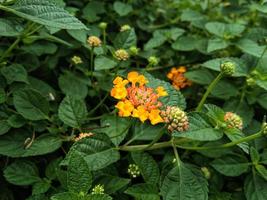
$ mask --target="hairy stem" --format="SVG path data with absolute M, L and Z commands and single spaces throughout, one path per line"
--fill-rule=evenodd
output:
M 220 80 L 224 75 L 223 71 L 222 73 L 221 71 L 218 75 L 212 82 L 208 87 L 206 91 L 198 105 L 196 109 L 196 111 L 200 111 L 202 108 L 208 96 L 213 89 Z

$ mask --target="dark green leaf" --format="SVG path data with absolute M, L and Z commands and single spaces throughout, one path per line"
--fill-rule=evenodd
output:
M 142 183 L 141 184 L 137 184 L 130 187 L 125 191 L 125 193 L 132 196 L 137 199 L 144 200 L 160 200 L 160 196 L 158 195 L 158 191 L 156 187 L 153 185 Z
M 22 65 L 16 64 L 12 64 L 14 65 L 9 65 L 11 66 L 1 68 L 1 72 L 2 74 L 6 79 L 8 84 L 9 84 L 13 82 L 23 82 L 28 83 L 27 71 L 26 71 Z
M 117 64 L 117 62 L 112 59 L 109 58 L 104 56 L 98 56 L 97 58 L 96 56 L 94 63 L 95 61 L 94 66 L 96 71 L 103 70 L 111 69 L 115 67 Z
M 245 181 L 244 190 L 247 200 L 263 200 L 267 199 L 267 183 L 264 179 L 257 175 L 258 174 L 253 173 L 248 176 L 247 177 Z
M 115 1 L 117 2 L 114 2 L 113 7 L 116 12 L 121 16 L 124 16 L 130 13 L 133 9 L 131 5 L 129 4 L 124 3 L 119 1 Z

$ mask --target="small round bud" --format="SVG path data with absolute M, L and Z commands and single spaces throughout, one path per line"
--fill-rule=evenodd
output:
M 262 126 L 262 131 L 264 132 L 261 132 L 265 135 L 267 135 L 267 123 L 265 121 Z
M 149 65 L 154 66 L 158 64 L 159 62 L 158 58 L 154 56 L 150 56 L 148 59 Z
M 104 194 L 104 186 L 100 184 L 99 184 L 95 186 L 92 190 L 91 194 Z
M 82 59 L 81 58 L 81 57 L 75 55 L 75 57 L 74 55 L 71 59 L 72 63 L 76 65 L 79 64 L 83 63 Z
M 102 22 L 100 23 L 99 24 L 99 28 L 105 30 L 107 27 L 107 23 L 106 22 Z
M 140 171 L 139 167 L 135 164 L 130 164 L 128 167 L 128 174 L 133 178 L 135 178 L 139 176 L 140 175 Z
M 121 25 L 120 32 L 123 32 L 131 29 L 131 26 L 127 24 L 122 26 Z
M 256 84 L 256 82 L 254 78 L 250 77 L 246 79 L 246 82 L 248 86 L 255 86 Z
M 208 168 L 206 167 L 201 167 L 201 171 L 203 172 L 204 176 L 206 179 L 210 179 L 211 175 L 211 174 Z
M 88 37 L 87 41 L 90 47 L 97 47 L 101 46 L 102 41 L 97 37 L 95 36 L 91 36 L 89 37 Z
M 173 106 L 167 106 L 165 110 L 166 111 L 161 112 L 161 115 L 164 121 L 164 122 L 168 124 L 168 127 L 167 127 L 170 133 L 171 132 L 176 131 L 181 132 L 185 131 L 189 129 L 189 121 L 187 116 L 185 112 L 180 109 L 179 107 Z
M 139 50 L 140 49 L 135 46 L 131 46 L 129 50 L 130 50 L 130 54 L 134 56 L 138 55 L 139 51 Z
M 229 61 L 227 62 L 222 63 L 220 67 L 221 67 L 221 71 L 227 75 L 231 76 L 231 75 L 235 73 L 235 69 L 236 67 L 234 63 Z
M 126 61 L 129 57 L 129 55 L 126 50 L 122 49 L 118 49 L 120 50 L 115 51 L 115 55 L 116 59 L 122 61 Z
M 241 118 L 241 117 L 234 113 L 230 112 L 226 112 L 226 114 L 224 116 L 224 120 L 226 123 L 228 128 L 236 128 L 242 130 L 243 126 L 243 122 Z

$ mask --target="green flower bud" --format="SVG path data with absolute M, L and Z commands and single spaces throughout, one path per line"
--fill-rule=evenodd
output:
M 99 28 L 104 30 L 105 29 L 107 28 L 107 23 L 106 22 L 103 22 L 99 23 Z
M 159 62 L 158 58 L 154 56 L 150 56 L 148 59 L 149 65 L 154 66 L 158 64 Z
M 234 63 L 229 61 L 227 62 L 223 62 L 225 63 L 221 64 L 220 68 L 221 66 L 221 71 L 227 75 L 230 76 L 234 74 L 235 73 L 235 69 L 236 67 Z
M 136 178 L 136 177 L 140 176 L 140 171 L 139 167 L 135 164 L 130 164 L 128 167 L 128 173 L 132 178 Z
M 104 194 L 104 186 L 100 184 L 99 184 L 95 186 L 92 190 L 91 194 Z
M 131 46 L 129 50 L 130 50 L 130 54 L 134 56 L 138 55 L 139 51 L 139 50 L 140 49 L 135 46 Z
M 206 179 L 210 179 L 211 175 L 211 174 L 208 168 L 206 167 L 201 167 L 201 171 L 203 172 L 204 176 Z
M 74 55 L 71 59 L 72 63 L 76 65 L 78 64 L 82 64 L 83 62 L 81 58 L 81 57 Z
M 248 86 L 255 86 L 256 84 L 256 82 L 254 78 L 250 77 L 246 79 L 246 82 Z
M 131 26 L 127 24 L 122 26 L 121 25 L 120 32 L 123 32 L 131 29 Z

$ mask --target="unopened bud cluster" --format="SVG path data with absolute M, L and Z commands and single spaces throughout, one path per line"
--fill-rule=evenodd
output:
M 88 43 L 90 47 L 97 47 L 101 46 L 102 41 L 97 37 L 95 36 L 90 36 L 87 40 Z
M 150 56 L 148 59 L 149 64 L 152 66 L 156 66 L 159 62 L 158 58 L 154 56 Z
M 128 167 L 128 173 L 131 177 L 135 178 L 139 176 L 140 175 L 140 171 L 139 167 L 135 164 L 130 164 Z
M 75 55 L 71 58 L 71 62 L 72 60 L 73 64 L 77 65 L 78 64 L 84 63 L 83 62 L 82 60 L 81 57 Z
M 235 69 L 236 67 L 234 63 L 229 61 L 227 62 L 222 63 L 220 67 L 222 72 L 227 75 L 230 76 L 235 73 Z
M 127 24 L 122 26 L 121 25 L 120 32 L 122 32 L 132 29 L 130 28 L 132 27 Z
M 123 49 L 117 49 L 119 50 L 115 51 L 115 55 L 116 59 L 122 61 L 126 61 L 129 57 L 129 55 L 127 51 Z
M 226 123 L 228 128 L 236 128 L 242 130 L 243 126 L 243 123 L 241 117 L 234 113 L 230 112 L 226 112 L 226 114 L 224 116 L 224 120 Z
M 91 194 L 104 194 L 104 186 L 100 184 L 99 184 L 95 186 L 92 190 Z
M 162 115 L 164 121 L 168 124 L 168 127 L 167 127 L 170 132 L 177 131 L 181 132 L 185 131 L 189 129 L 189 121 L 186 113 L 179 108 L 180 107 L 172 106 L 167 106 L 165 110 L 163 111 L 161 111 L 161 117 Z

